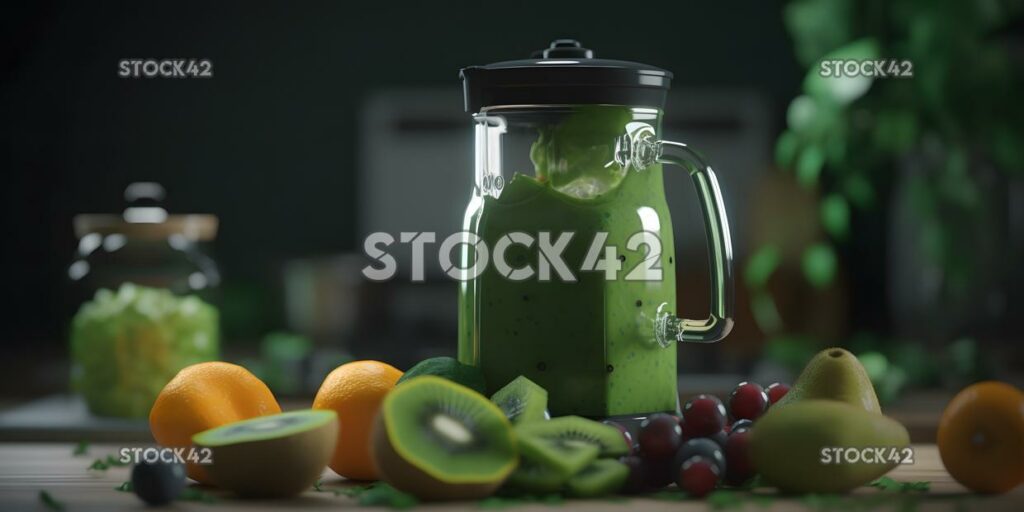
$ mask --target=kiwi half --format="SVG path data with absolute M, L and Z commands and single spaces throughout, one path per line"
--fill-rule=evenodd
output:
M 598 459 L 590 464 L 578 473 L 569 478 L 565 487 L 570 494 L 577 497 L 594 497 L 619 492 L 629 475 L 629 469 L 625 464 L 613 459 Z
M 520 424 L 516 426 L 516 433 L 523 437 L 543 438 L 586 443 L 592 444 L 598 447 L 600 457 L 615 457 L 628 454 L 629 450 L 625 438 L 619 430 L 614 427 L 576 416 L 563 416 L 546 421 L 530 422 Z
M 210 465 L 204 466 L 215 485 L 247 497 L 284 497 L 297 495 L 315 483 L 327 465 L 334 451 L 338 429 L 337 414 L 332 410 L 302 410 L 254 418 L 221 426 L 197 434 L 191 439 L 196 446 L 210 449 Z
M 545 420 L 550 417 L 547 409 L 548 395 L 546 390 L 524 376 L 520 376 L 515 379 L 492 395 L 491 401 L 499 406 L 513 424 L 530 421 Z
M 440 377 L 427 375 L 413 378 L 390 391 L 384 400 L 377 418 L 372 438 L 372 455 L 382 479 L 396 488 L 426 500 L 471 499 L 488 496 L 501 485 L 517 465 L 518 457 L 512 426 L 500 409 L 485 397 L 466 387 Z

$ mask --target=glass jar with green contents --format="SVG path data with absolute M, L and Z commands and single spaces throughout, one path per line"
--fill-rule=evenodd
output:
M 69 295 L 77 299 L 76 312 L 70 324 L 71 385 L 85 400 L 91 413 L 102 416 L 146 418 L 159 391 L 182 368 L 194 363 L 217 359 L 219 352 L 219 313 L 212 303 L 219 281 L 218 267 L 203 247 L 216 235 L 217 219 L 211 215 L 180 214 L 170 215 L 159 205 L 164 190 L 156 183 L 134 183 L 124 192 L 129 204 L 122 215 L 88 214 L 75 216 L 74 225 L 79 241 L 75 257 L 67 271 L 74 284 Z
M 576 414 L 590 417 L 639 416 L 678 409 L 675 341 L 712 342 L 722 339 L 731 329 L 733 303 L 732 252 L 725 209 L 714 171 L 684 144 L 659 140 L 662 110 L 672 73 L 634 62 L 597 59 L 576 41 L 558 40 L 534 58 L 463 69 L 466 109 L 474 115 L 476 139 L 475 188 L 465 215 L 461 267 L 468 269 L 460 285 L 459 359 L 482 369 L 492 392 L 522 374 L 547 389 L 552 415 Z M 662 163 L 682 166 L 692 177 L 698 191 L 708 237 L 712 280 L 711 317 L 699 320 L 677 319 L 674 244 L 662 177 Z

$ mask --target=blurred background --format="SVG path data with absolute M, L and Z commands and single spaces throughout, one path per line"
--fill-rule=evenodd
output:
M 363 237 L 372 231 L 457 230 L 472 187 L 472 123 L 462 106 L 460 67 L 526 57 L 558 37 L 576 38 L 600 57 L 644 62 L 675 72 L 665 119 L 666 137 L 696 146 L 716 164 L 733 227 L 739 312 L 734 333 L 718 345 L 679 348 L 682 389 L 729 388 L 739 378 L 790 380 L 811 354 L 827 346 L 844 345 L 862 357 L 884 401 L 896 403 L 907 393 L 941 393 L 987 376 L 1020 381 L 1024 290 L 1024 85 L 1024 4 L 1008 0 L 967 2 L 800 0 L 733 5 L 713 2 L 656 2 L 629 13 L 575 2 L 520 2 L 497 7 L 474 2 L 396 6 L 388 3 L 288 2 L 33 3 L 5 9 L 0 94 L 3 117 L 3 310 L 0 405 L 12 409 L 0 421 L 6 436 L 28 436 L 24 420 L 57 403 L 67 409 L 73 361 L 106 354 L 68 348 L 73 315 L 99 290 L 127 280 L 197 295 L 220 311 L 213 346 L 192 347 L 189 358 L 218 352 L 253 369 L 283 396 L 308 397 L 332 367 L 351 358 L 383 359 L 402 369 L 425 357 L 456 353 L 456 285 L 429 267 L 426 282 L 371 283 L 361 277 Z M 668 177 L 677 244 L 680 310 L 692 318 L 706 314 L 707 258 L 696 199 L 684 175 Z M 817 75 L 820 58 L 904 58 L 913 63 L 913 77 L 830 81 Z M 213 77 L 129 79 L 117 75 L 121 58 L 209 58 Z

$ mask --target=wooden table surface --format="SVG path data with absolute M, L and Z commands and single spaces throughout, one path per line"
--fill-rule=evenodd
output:
M 86 454 L 75 456 L 72 444 L 2 443 L 0 447 L 0 510 L 49 510 L 40 499 L 40 492 L 44 490 L 64 506 L 65 511 L 91 511 L 150 510 L 132 494 L 114 489 L 128 478 L 128 468 L 116 467 L 103 471 L 87 470 L 93 460 L 116 452 L 120 446 L 108 444 L 90 446 Z M 932 489 L 926 493 L 903 494 L 866 487 L 840 499 L 861 505 L 857 510 L 874 509 L 883 510 L 1024 511 L 1024 486 L 1002 496 L 981 496 L 968 493 L 944 471 L 934 445 L 915 445 L 915 464 L 898 468 L 888 475 L 899 481 L 930 481 Z M 239 500 L 217 491 L 207 491 L 217 499 L 211 503 L 179 501 L 167 510 L 219 512 L 260 510 L 327 509 L 352 509 L 363 508 L 350 497 L 311 490 L 296 498 L 278 501 Z M 713 509 L 703 501 L 675 501 L 647 498 L 567 501 L 559 505 L 546 504 L 502 505 L 502 510 L 551 510 L 566 509 L 586 511 L 639 510 L 688 512 Z M 826 505 L 836 506 L 834 501 L 819 500 L 817 505 L 806 498 L 773 497 L 769 500 L 746 501 L 730 510 L 788 511 L 822 509 Z M 483 510 L 479 502 L 421 505 L 436 510 Z M 327 470 L 322 488 L 329 489 L 342 487 L 347 483 Z M 903 500 L 912 500 L 916 508 L 907 509 Z M 760 495 L 773 495 L 768 489 L 756 491 Z M 837 507 L 832 510 L 850 510 L 854 507 Z

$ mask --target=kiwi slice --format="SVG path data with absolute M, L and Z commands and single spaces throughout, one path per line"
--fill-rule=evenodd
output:
M 521 493 L 548 493 L 560 491 L 567 479 L 560 471 L 544 463 L 523 458 L 517 468 L 509 477 L 506 483 L 506 488 L 514 494 Z
M 619 492 L 629 475 L 629 469 L 625 464 L 613 459 L 598 459 L 587 466 L 578 473 L 569 478 L 566 484 L 566 488 L 569 494 L 578 497 L 594 497 Z
M 515 379 L 492 395 L 491 401 L 498 405 L 513 424 L 529 421 L 544 420 L 548 419 L 549 415 L 547 410 L 548 394 L 546 390 L 524 376 L 520 376 Z
M 284 497 L 297 495 L 315 483 L 327 465 L 334 451 L 338 429 L 337 414 L 332 410 L 302 410 L 254 418 L 221 426 L 193 435 L 192 442 L 200 448 L 208 448 L 210 464 L 205 466 L 213 484 L 247 497 Z
M 517 465 L 518 457 L 512 426 L 500 409 L 479 393 L 441 377 L 427 375 L 414 378 L 396 387 L 386 395 L 377 417 L 372 438 L 372 454 L 382 479 L 396 488 L 426 500 L 467 499 L 481 498 L 489 495 L 500 486 Z
M 523 434 L 518 437 L 518 444 L 521 454 L 524 459 L 535 461 L 553 469 L 562 476 L 567 478 L 579 471 L 598 457 L 600 450 L 599 446 L 583 440 L 533 434 Z
M 526 437 L 538 437 L 551 439 L 568 440 L 593 444 L 599 448 L 599 457 L 615 457 L 628 454 L 630 448 L 621 432 L 614 427 L 576 416 L 563 416 L 546 421 L 522 423 L 516 426 L 517 434 Z

